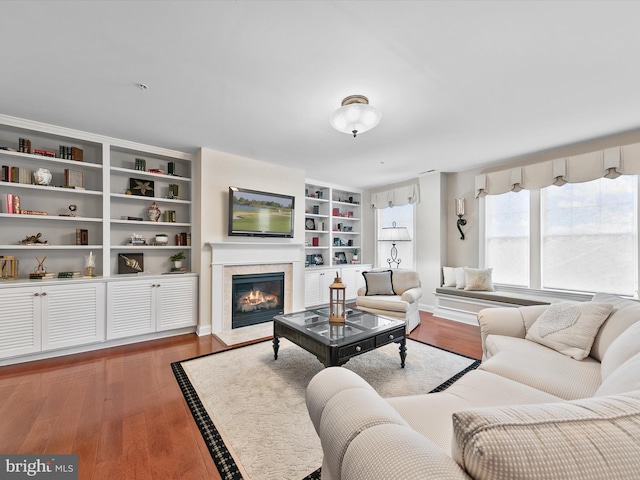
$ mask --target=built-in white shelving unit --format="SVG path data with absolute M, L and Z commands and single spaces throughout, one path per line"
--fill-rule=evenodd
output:
M 0 365 L 13 363 L 192 331 L 197 323 L 197 274 L 162 275 L 171 271 L 170 256 L 183 250 L 189 270 L 192 246 L 187 243 L 191 233 L 193 188 L 192 175 L 192 158 L 190 154 L 0 115 L 0 163 L 6 176 L 11 169 L 13 182 L 4 177 L 0 183 L 0 301 Z M 96 256 L 95 277 L 30 279 L 29 275 L 42 261 L 48 273 L 71 272 L 86 274 L 85 255 Z M 120 274 L 118 262 L 121 254 L 131 255 L 142 253 L 144 270 L 140 273 Z M 52 175 L 49 185 L 39 184 L 33 173 L 44 168 Z M 153 201 L 162 210 L 159 222 L 150 221 L 147 212 Z M 146 184 L 147 195 L 135 195 L 131 188 L 136 179 Z M 128 245 L 134 233 L 146 239 L 145 245 Z M 157 234 L 167 234 L 168 245 L 153 244 Z M 30 140 L 31 153 L 20 151 L 21 139 Z M 18 196 L 20 213 L 10 213 L 15 203 L 7 200 Z M 129 319 L 122 330 L 112 324 L 114 319 Z M 72 148 L 75 159 L 64 158 Z M 75 188 L 69 187 L 71 175 Z M 24 242 L 29 236 L 37 241 Z

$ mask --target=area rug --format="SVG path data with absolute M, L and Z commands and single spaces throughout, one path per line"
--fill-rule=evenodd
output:
M 319 478 L 319 468 L 322 462 L 322 451 L 320 443 L 307 412 L 304 398 L 305 388 L 313 376 L 324 368 L 314 356 L 285 339 L 281 339 L 278 360 L 274 360 L 271 340 L 178 362 L 172 364 L 173 371 L 220 474 L 224 480 L 297 480 Z M 463 374 L 477 366 L 480 361 L 408 339 L 406 367 L 401 369 L 398 345 L 394 343 L 351 359 L 344 367 L 354 371 L 364 378 L 384 397 L 419 394 L 444 389 Z

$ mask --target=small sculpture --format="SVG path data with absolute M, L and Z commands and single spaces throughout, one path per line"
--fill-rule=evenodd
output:
M 70 212 L 69 216 L 74 217 L 75 217 L 75 213 L 77 210 L 77 206 L 73 204 L 71 206 L 70 204 L 68 208 Z
M 34 269 L 34 274 L 41 275 L 47 274 L 46 273 L 46 268 L 44 265 L 44 263 L 47 257 L 46 256 L 41 260 L 40 260 L 36 257 L 35 257 L 38 263 L 38 266 Z
M 46 241 L 41 241 L 40 239 L 42 235 L 41 233 L 37 233 L 36 235 L 27 236 L 27 237 L 19 242 L 23 245 L 42 244 L 48 244 L 48 242 Z

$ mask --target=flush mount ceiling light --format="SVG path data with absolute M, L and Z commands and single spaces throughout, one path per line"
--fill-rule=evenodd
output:
M 351 134 L 355 137 L 359 133 L 363 133 L 373 128 L 378 125 L 381 119 L 381 114 L 379 110 L 369 105 L 368 99 L 364 96 L 360 95 L 352 95 L 345 98 L 342 102 L 342 106 L 333 113 L 330 118 L 330 123 L 332 127 L 341 132 Z

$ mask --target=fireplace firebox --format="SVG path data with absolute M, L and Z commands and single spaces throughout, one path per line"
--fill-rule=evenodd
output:
M 232 329 L 271 321 L 274 315 L 282 314 L 284 303 L 284 271 L 275 273 L 232 275 Z

